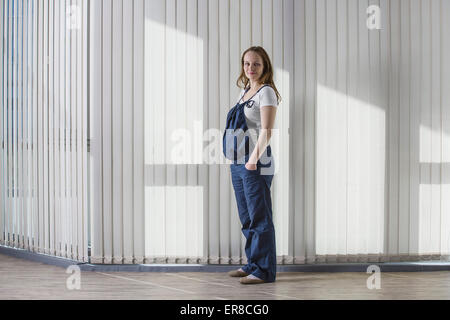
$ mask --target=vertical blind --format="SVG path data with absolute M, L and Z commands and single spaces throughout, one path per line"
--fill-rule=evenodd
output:
M 2 92 L 1 134 L 2 138 L 1 161 L 1 195 L 0 244 L 8 246 L 83 261 L 88 261 L 87 181 L 87 136 L 88 132 L 87 109 L 87 0 L 3 0 L 0 8 L 1 12 Z
M 240 54 L 251 45 L 263 45 L 273 60 L 276 84 L 283 98 L 277 112 L 276 135 L 271 141 L 277 169 L 272 189 L 278 263 L 353 262 L 411 260 L 448 257 L 450 242 L 448 171 L 449 113 L 449 37 L 446 13 L 450 13 L 449 1 L 435 0 L 348 0 L 344 1 L 328 0 L 251 0 L 231 1 L 201 0 L 105 1 L 93 2 L 91 14 L 91 94 L 93 145 L 93 212 L 94 260 L 100 262 L 158 262 L 245 263 L 244 246 L 228 166 L 221 157 L 220 140 L 227 112 L 236 101 L 239 90 L 234 84 L 239 74 Z M 370 5 L 380 9 L 381 29 L 369 29 Z
M 272 43 L 272 26 L 281 33 L 283 7 L 272 1 L 260 2 L 259 23 L 255 23 L 253 35 L 241 32 L 251 28 L 251 21 L 243 17 L 251 15 L 251 2 L 186 0 L 182 1 L 129 1 L 115 0 L 92 2 L 90 18 L 91 139 L 93 236 L 92 260 L 101 263 L 175 262 L 240 263 L 245 261 L 243 241 L 230 178 L 229 166 L 222 162 L 219 130 L 223 127 L 229 106 L 236 102 L 239 89 L 233 85 L 238 75 L 241 51 L 255 42 L 264 43 L 278 64 L 283 60 L 281 38 Z M 281 228 L 277 236 L 282 248 L 288 246 L 289 193 L 275 193 L 274 205 L 280 213 L 275 216 Z M 280 157 L 279 175 L 284 177 L 274 182 L 273 190 L 288 186 L 288 165 L 289 157 Z M 288 152 L 288 125 L 283 125 L 279 135 L 287 142 L 282 146 L 273 138 L 273 150 Z M 273 25 L 265 23 L 266 33 L 261 31 L 263 14 L 272 17 L 273 5 L 277 11 Z M 275 71 L 280 80 L 279 89 L 284 90 L 281 81 L 289 82 L 287 73 L 279 68 Z M 288 110 L 280 107 L 277 122 L 288 123 Z M 290 96 L 286 95 L 284 104 L 289 106 Z
M 91 263 L 245 263 L 244 244 L 228 165 L 221 153 L 221 139 L 228 110 L 235 104 L 240 89 L 236 87 L 242 51 L 253 45 L 263 45 L 272 59 L 276 84 L 283 99 L 278 108 L 272 145 L 276 168 L 272 191 L 278 263 L 369 262 L 450 258 L 450 57 L 450 2 L 446 0 L 98 0 L 4 0 L 1 9 L 2 90 L 1 215 L 2 244 L 86 261 L 89 235 L 92 241 Z M 373 8 L 379 8 L 381 29 L 369 29 Z
M 316 10 L 316 158 L 316 204 L 315 221 L 316 231 L 315 252 L 319 257 L 318 261 L 389 261 L 431 259 L 448 259 L 450 250 L 449 171 L 448 146 L 450 142 L 450 101 L 448 93 L 450 86 L 450 39 L 448 15 L 450 11 L 450 1 L 432 0 L 418 0 L 376 1 L 359 0 L 337 1 L 319 0 L 314 3 Z M 369 29 L 367 21 L 369 5 L 380 8 L 381 30 Z M 306 1 L 307 8 L 313 3 Z

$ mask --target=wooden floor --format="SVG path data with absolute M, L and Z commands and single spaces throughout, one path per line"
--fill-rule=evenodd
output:
M 381 288 L 369 290 L 366 283 L 371 274 L 361 273 L 278 273 L 276 283 L 247 286 L 241 285 L 238 279 L 228 277 L 226 273 L 202 273 L 198 272 L 182 273 L 118 272 L 95 272 L 89 271 L 81 272 L 81 290 L 69 290 L 66 285 L 67 279 L 72 275 L 63 268 L 25 260 L 5 255 L 0 255 L 0 299 L 108 299 L 168 299 L 172 300 L 197 299 L 241 300 L 254 299 L 260 300 L 273 299 L 289 300 L 294 299 L 379 299 L 383 300 L 392 299 L 450 299 L 450 271 L 389 273 L 381 273 Z

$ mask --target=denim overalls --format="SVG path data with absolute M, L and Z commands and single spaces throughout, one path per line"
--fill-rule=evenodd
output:
M 257 164 L 257 170 L 249 170 L 244 167 L 249 158 L 250 152 L 254 149 L 249 148 L 248 137 L 236 137 L 236 131 L 242 130 L 241 136 L 248 130 L 244 109 L 253 97 L 245 102 L 237 104 L 228 112 L 226 128 L 223 138 L 223 150 L 225 157 L 233 161 L 230 167 L 232 182 L 235 194 L 239 216 L 242 226 L 242 231 L 246 239 L 245 251 L 248 261 L 247 265 L 242 268 L 246 273 L 251 274 L 267 282 L 274 282 L 276 275 L 276 257 L 275 232 L 272 217 L 272 206 L 270 190 L 273 177 L 273 170 L 274 164 L 269 144 Z

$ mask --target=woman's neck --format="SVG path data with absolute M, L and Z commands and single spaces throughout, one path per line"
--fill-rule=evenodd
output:
M 254 81 L 256 82 L 251 82 L 253 81 L 249 80 L 250 84 L 250 88 L 253 90 L 254 90 L 258 89 L 261 85 L 262 87 L 262 84 L 258 82 Z

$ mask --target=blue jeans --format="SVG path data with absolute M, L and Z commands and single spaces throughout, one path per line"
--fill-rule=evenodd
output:
M 249 170 L 245 168 L 245 164 L 231 164 L 231 172 L 232 182 L 235 194 L 239 216 L 242 226 L 242 231 L 246 239 L 245 252 L 248 260 L 248 264 L 242 268 L 245 272 L 253 275 L 267 282 L 274 282 L 276 275 L 276 257 L 275 234 L 274 226 L 272 218 L 272 204 L 270 190 L 273 174 L 261 174 L 261 166 L 258 162 L 257 170 Z

